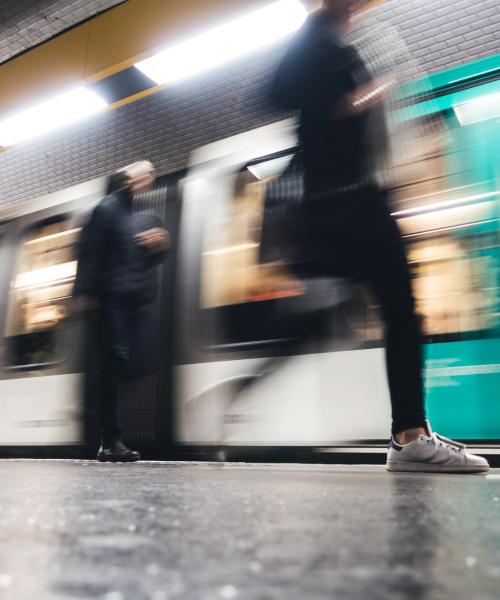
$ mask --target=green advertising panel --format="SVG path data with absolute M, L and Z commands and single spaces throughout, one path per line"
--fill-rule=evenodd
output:
M 434 427 L 445 435 L 461 439 L 479 439 L 500 441 L 500 338 L 470 341 L 430 344 L 426 346 L 426 401 L 429 415 Z

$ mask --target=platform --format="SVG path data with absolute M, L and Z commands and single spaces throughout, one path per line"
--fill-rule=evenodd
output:
M 133 465 L 110 465 L 77 461 L 12 461 L 0 461 L 0 598 L 50 600 L 100 599 L 105 600 L 211 600 L 239 598 L 246 600 L 381 599 L 481 600 L 500 598 L 500 470 L 481 476 L 388 474 L 382 467 L 173 463 L 140 463 Z

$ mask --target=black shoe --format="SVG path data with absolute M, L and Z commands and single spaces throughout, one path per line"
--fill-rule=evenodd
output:
M 122 440 L 118 438 L 119 439 L 114 439 L 108 442 L 103 441 L 97 455 L 97 460 L 101 462 L 135 462 L 141 459 L 140 453 L 132 450 L 125 445 Z

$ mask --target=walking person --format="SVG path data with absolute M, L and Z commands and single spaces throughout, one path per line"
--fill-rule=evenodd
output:
M 168 246 L 168 234 L 158 219 L 151 215 L 138 215 L 133 212 L 134 195 L 148 189 L 155 180 L 154 166 L 146 160 L 128 166 L 112 175 L 109 180 L 106 195 L 94 209 L 89 221 L 82 232 L 78 250 L 78 266 L 74 292 L 76 303 L 80 310 L 92 310 L 99 349 L 98 390 L 101 445 L 96 459 L 105 462 L 132 462 L 140 459 L 140 454 L 128 448 L 123 442 L 120 414 L 121 387 L 131 356 L 132 336 L 140 322 L 144 308 L 153 303 L 157 292 L 157 281 L 155 269 L 164 259 Z
M 376 160 L 374 143 L 370 136 L 372 124 L 383 122 L 382 101 L 392 82 L 372 79 L 355 48 L 345 41 L 354 11 L 364 3 L 359 0 L 324 0 L 323 8 L 311 15 L 293 40 L 275 76 L 272 92 L 276 103 L 300 110 L 299 143 L 305 174 L 305 198 L 303 204 L 301 246 L 314 260 L 315 274 L 346 277 L 367 283 L 377 298 L 386 327 L 386 361 L 393 416 L 392 435 L 387 460 L 387 469 L 395 471 L 483 472 L 490 467 L 485 459 L 466 452 L 465 447 L 432 431 L 425 415 L 420 334 L 404 246 L 396 223 L 390 214 L 387 192 L 376 183 L 374 173 Z M 379 139 L 378 151 L 386 146 L 383 134 Z

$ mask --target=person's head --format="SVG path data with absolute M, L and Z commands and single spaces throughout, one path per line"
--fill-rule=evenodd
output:
M 327 11 L 332 21 L 336 24 L 342 26 L 349 22 L 353 12 L 354 0 L 323 0 L 323 6 L 325 11 Z
M 129 189 L 129 184 L 126 176 L 123 171 L 118 171 L 109 176 L 106 189 L 106 195 L 112 194 L 121 190 Z
M 154 183 L 156 175 L 154 166 L 150 161 L 142 160 L 131 164 L 124 167 L 117 172 L 123 174 L 127 186 L 133 194 L 139 193 L 147 190 Z

